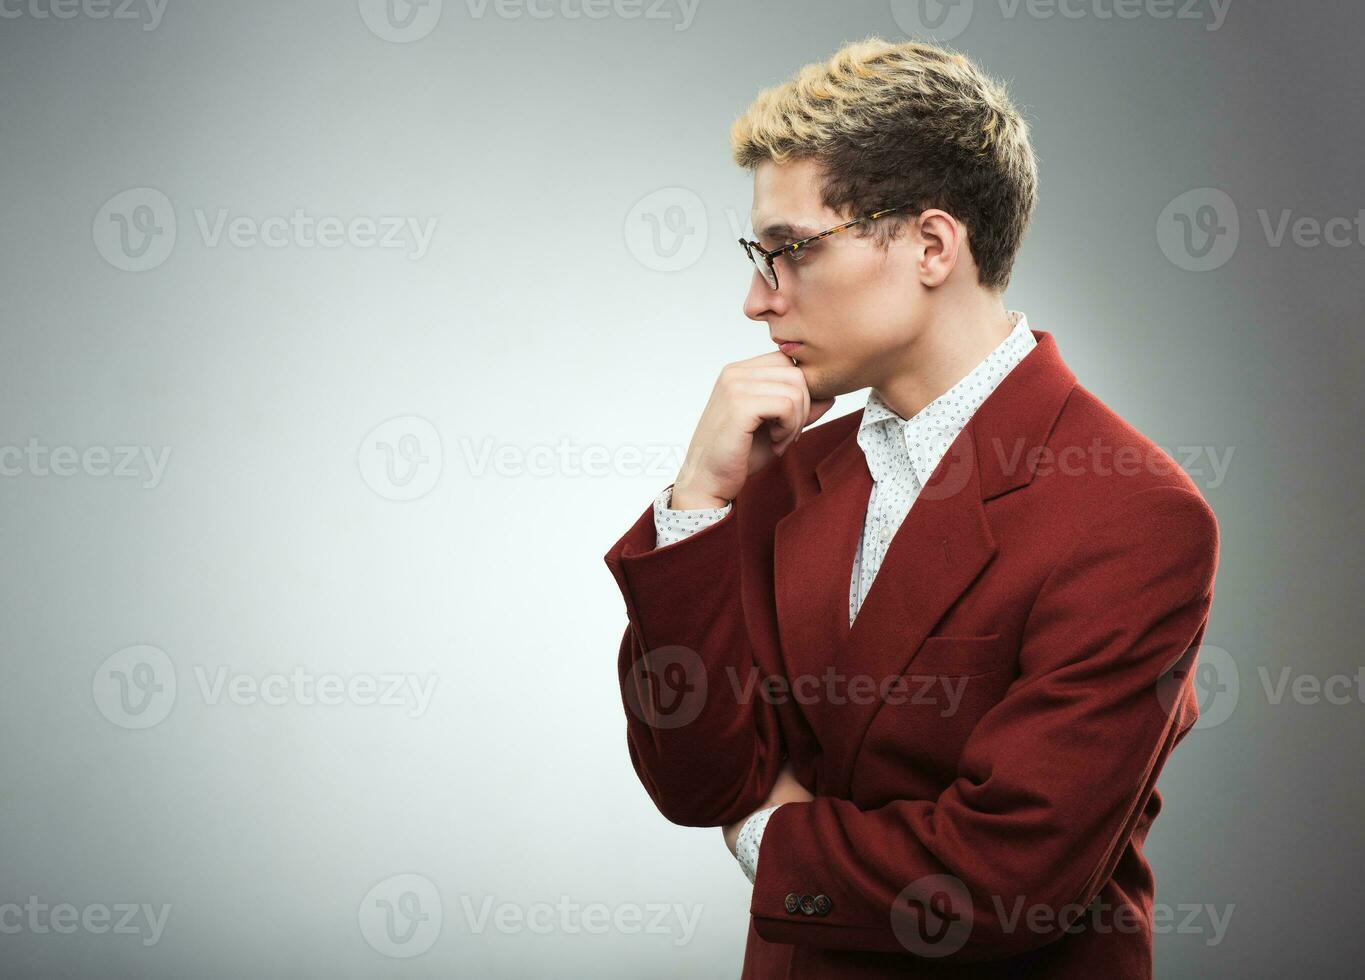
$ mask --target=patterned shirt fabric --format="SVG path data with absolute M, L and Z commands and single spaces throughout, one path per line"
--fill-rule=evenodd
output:
M 755 881 L 759 851 L 763 830 L 771 814 L 781 803 L 756 812 L 748 818 L 742 827 L 737 842 L 736 857 L 751 885 Z
M 874 481 L 850 580 L 849 619 L 851 626 L 881 566 L 892 539 L 925 484 L 970 418 L 1008 373 L 1037 345 L 1023 312 L 1009 311 L 1012 331 L 963 378 L 909 419 L 901 418 L 883 400 L 875 388 L 870 391 L 856 438 Z M 656 549 L 682 540 L 726 516 L 733 506 L 687 510 L 671 510 L 671 484 L 654 499 L 653 511 L 656 530 Z M 763 828 L 775 806 L 751 815 L 742 828 L 736 856 L 751 884 L 754 880 Z
M 682 540 L 725 516 L 731 508 L 732 502 L 722 507 L 685 510 L 671 509 L 671 484 L 656 497 L 654 504 L 654 518 L 656 530 L 656 549 Z

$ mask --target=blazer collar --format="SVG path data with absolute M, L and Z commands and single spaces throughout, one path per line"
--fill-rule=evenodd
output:
M 977 450 L 983 502 L 1030 483 L 1034 470 L 1028 464 L 1028 446 L 1043 445 L 1077 378 L 1061 357 L 1051 332 L 1031 330 L 1036 343 L 978 408 L 965 427 L 976 430 L 972 442 Z M 848 432 L 816 466 L 815 471 L 821 491 L 831 483 L 848 477 L 859 464 L 866 465 L 856 439 L 865 408 L 849 416 L 852 421 Z M 960 434 L 953 447 L 962 441 Z

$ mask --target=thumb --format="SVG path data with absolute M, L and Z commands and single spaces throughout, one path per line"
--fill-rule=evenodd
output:
M 805 424 L 810 425 L 822 417 L 835 403 L 835 398 L 812 400 L 809 413 Z

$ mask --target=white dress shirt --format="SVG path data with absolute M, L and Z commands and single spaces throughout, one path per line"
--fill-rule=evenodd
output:
M 909 419 L 901 418 L 884 402 L 875 388 L 871 389 L 856 437 L 874 481 L 850 581 L 849 618 L 851 625 L 878 572 L 893 537 L 926 482 L 970 418 L 1000 382 L 1037 343 L 1022 312 L 1009 311 L 1013 330 L 964 377 Z M 686 510 L 671 510 L 671 484 L 654 499 L 656 548 L 676 543 L 726 516 L 732 506 Z M 754 813 L 741 828 L 736 856 L 750 882 L 754 882 L 763 829 L 775 806 Z

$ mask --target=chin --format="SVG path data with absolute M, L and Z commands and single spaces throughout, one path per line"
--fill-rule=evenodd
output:
M 798 362 L 796 366 L 802 369 L 808 391 L 812 401 L 816 400 L 833 398 L 852 389 L 840 385 L 836 379 L 831 379 L 821 371 L 812 369 L 808 365 Z

